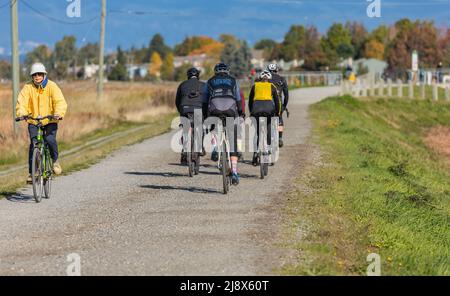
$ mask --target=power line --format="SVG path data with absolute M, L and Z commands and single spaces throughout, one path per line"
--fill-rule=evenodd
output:
M 22 3 L 31 10 L 43 17 L 55 22 L 63 24 L 74 25 L 81 25 L 89 23 L 94 21 L 99 18 L 98 17 L 98 16 L 92 18 L 85 21 L 79 22 L 70 22 L 58 19 L 51 16 L 45 14 L 33 7 L 28 3 L 26 1 L 22 0 L 21 3 Z
M 145 11 L 127 10 L 116 10 L 112 9 L 107 12 L 112 13 L 130 14 L 137 15 L 157 15 L 176 16 L 182 16 L 187 14 L 179 13 L 160 12 L 156 11 Z
M 1 9 L 9 5 L 10 3 L 10 1 L 9 0 L 4 3 L 5 4 L 0 5 L 0 9 Z M 12 3 L 14 3 L 18 0 L 16 0 Z

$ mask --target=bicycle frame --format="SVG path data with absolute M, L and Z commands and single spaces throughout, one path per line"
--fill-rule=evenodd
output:
M 37 140 L 34 146 L 34 147 L 39 149 L 41 156 L 42 156 L 41 163 L 43 169 L 42 174 L 43 179 L 47 179 L 51 177 L 51 169 L 47 167 L 48 160 L 52 161 L 51 160 L 50 153 L 46 143 L 45 142 L 43 129 L 41 124 L 37 124 L 38 129 Z

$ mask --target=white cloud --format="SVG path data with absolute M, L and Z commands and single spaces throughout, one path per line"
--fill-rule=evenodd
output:
M 31 51 L 38 46 L 44 44 L 44 43 L 37 42 L 28 40 L 29 41 L 23 41 L 25 42 L 19 41 L 19 50 L 20 54 L 23 54 Z
M 4 47 L 0 47 L 0 55 L 4 55 L 6 51 L 6 50 Z

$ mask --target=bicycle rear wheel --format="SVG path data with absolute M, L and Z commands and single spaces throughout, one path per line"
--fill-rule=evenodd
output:
M 264 157 L 262 152 L 259 153 L 260 170 L 260 178 L 263 179 L 264 179 L 265 174 L 264 171 Z
M 34 148 L 33 152 L 32 161 L 32 181 L 33 193 L 35 200 L 37 203 L 41 202 L 43 193 L 43 184 L 42 163 L 42 155 L 39 148 Z
M 268 175 L 268 171 L 269 165 L 266 161 L 266 164 L 265 162 L 263 168 L 264 176 L 266 176 Z
M 197 175 L 199 174 L 200 157 L 200 156 L 198 152 L 194 153 L 195 157 L 194 156 L 195 161 L 194 162 L 194 174 Z
M 187 152 L 188 171 L 189 177 L 193 177 L 194 171 L 194 163 L 192 159 L 192 152 Z
M 222 149 L 226 152 L 221 152 L 221 161 L 222 169 L 223 187 L 223 193 L 226 194 L 228 193 L 229 189 L 229 174 L 228 161 L 227 156 L 226 149 Z

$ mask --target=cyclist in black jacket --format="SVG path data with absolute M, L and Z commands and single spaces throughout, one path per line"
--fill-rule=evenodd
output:
M 279 147 L 283 147 L 283 139 L 282 139 L 284 127 L 283 114 L 287 107 L 289 100 L 289 93 L 288 86 L 287 82 L 285 78 L 278 74 L 279 68 L 277 64 L 269 64 L 267 68 L 272 74 L 272 79 L 269 81 L 277 87 L 278 94 L 281 104 L 281 110 L 279 118 Z
M 180 115 L 184 117 L 193 118 L 194 111 L 200 109 L 202 112 L 202 121 L 206 113 L 206 98 L 207 90 L 206 83 L 199 80 L 200 75 L 200 71 L 196 68 L 190 68 L 187 72 L 187 80 L 180 84 L 177 90 L 176 99 L 176 107 Z M 187 154 L 184 152 L 182 152 L 181 157 L 181 163 L 186 165 L 187 161 Z

